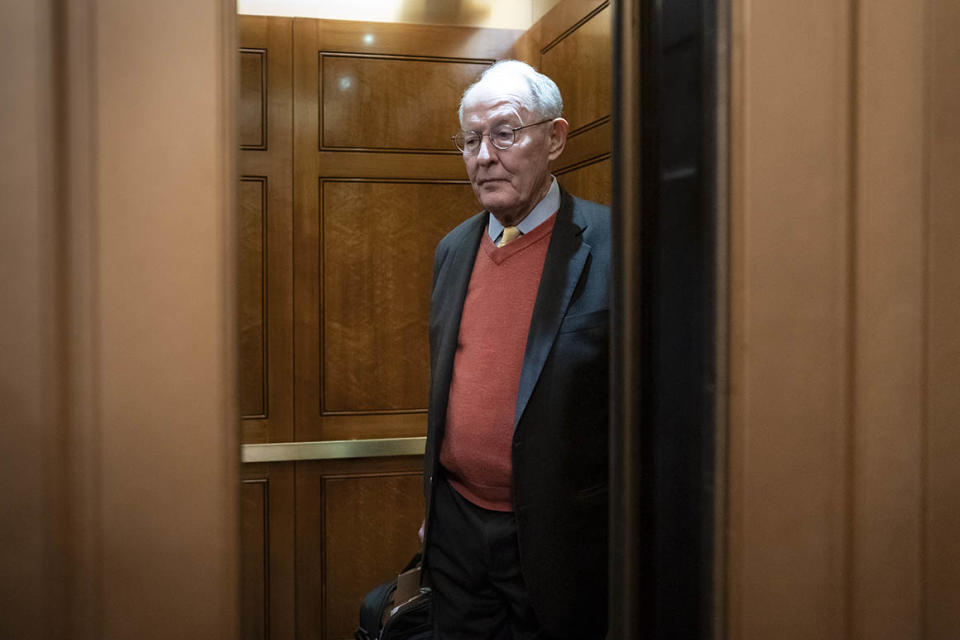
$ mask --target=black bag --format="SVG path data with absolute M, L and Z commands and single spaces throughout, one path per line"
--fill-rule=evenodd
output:
M 359 626 L 354 636 L 355 640 L 433 640 L 432 626 L 430 589 L 422 587 L 409 598 L 402 602 L 395 602 L 398 580 L 394 579 L 376 587 L 366 595 L 359 612 Z M 419 569 L 421 554 L 417 553 L 403 570 L 401 577 Z

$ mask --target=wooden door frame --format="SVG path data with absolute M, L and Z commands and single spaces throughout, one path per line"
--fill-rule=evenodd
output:
M 4 57 L 2 144 L 5 208 L 0 253 L 6 283 L 0 316 L 0 367 L 5 441 L 0 458 L 3 480 L 0 562 L 5 585 L 0 596 L 0 636 L 30 638 L 196 637 L 229 639 L 237 637 L 239 452 L 235 388 L 234 273 L 234 2 L 226 0 L 154 4 L 63 0 L 17 0 L 3 4 L 2 32 L 13 54 Z

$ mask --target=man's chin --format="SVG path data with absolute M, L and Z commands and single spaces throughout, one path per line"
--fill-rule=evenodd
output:
M 480 199 L 481 204 L 485 210 L 489 211 L 496 216 L 500 212 L 505 212 L 513 209 L 516 205 L 515 200 L 510 198 L 491 196 L 489 195 Z

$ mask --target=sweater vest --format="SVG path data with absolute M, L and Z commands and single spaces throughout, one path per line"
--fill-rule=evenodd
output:
M 460 322 L 459 335 L 450 385 L 445 428 L 439 460 L 452 486 L 466 499 L 482 508 L 498 511 L 512 511 L 512 445 L 517 397 L 528 333 L 543 267 L 556 216 L 555 215 L 504 247 L 497 247 L 484 232 L 469 283 Z

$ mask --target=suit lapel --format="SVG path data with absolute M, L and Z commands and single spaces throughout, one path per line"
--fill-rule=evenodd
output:
M 468 286 L 482 234 L 486 226 L 487 213 L 475 217 L 469 229 L 465 232 L 463 241 L 451 249 L 451 254 L 447 259 L 437 277 L 436 290 L 450 293 L 441 303 L 443 308 L 434 320 L 440 325 L 440 334 L 437 349 L 434 395 L 430 407 L 437 407 L 437 424 L 444 424 L 453 364 L 458 342 L 460 322 Z
M 592 248 L 582 240 L 583 224 L 574 214 L 572 197 L 564 191 L 546 256 L 530 326 L 519 387 L 515 416 L 515 428 L 522 416 L 555 340 L 559 328 Z

